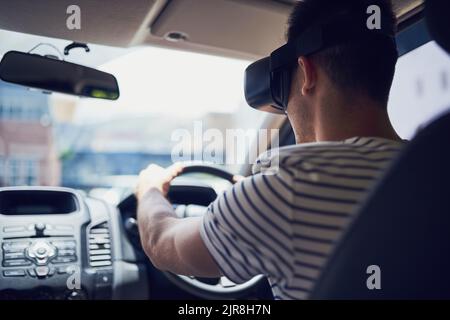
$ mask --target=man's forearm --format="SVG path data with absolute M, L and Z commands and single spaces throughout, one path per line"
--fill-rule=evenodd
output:
M 145 252 L 152 262 L 155 267 L 159 269 L 179 274 L 208 277 L 216 277 L 220 276 L 220 272 L 215 262 L 210 255 L 201 238 L 199 233 L 202 217 L 185 218 L 181 219 L 176 216 L 172 206 L 165 198 L 159 190 L 155 189 L 151 189 L 139 200 L 138 213 L 138 222 L 142 245 Z
M 220 276 L 220 271 L 205 245 L 201 236 L 203 217 L 178 218 L 172 206 L 165 196 L 170 187 L 170 183 L 182 170 L 182 166 L 175 164 L 169 168 L 165 169 L 155 165 L 151 165 L 140 173 L 136 190 L 136 196 L 138 200 L 137 217 L 142 247 L 156 268 L 178 274 L 198 276 L 208 276 L 215 277 Z
M 153 262 L 157 262 L 158 246 L 165 230 L 170 227 L 170 224 L 173 224 L 177 218 L 174 210 L 172 206 L 158 189 L 152 188 L 139 200 L 137 216 L 141 240 L 144 250 L 152 261 Z
M 155 188 L 150 188 L 139 201 L 138 206 L 138 218 L 148 219 L 152 219 L 153 217 L 160 218 L 167 217 L 176 218 L 176 215 L 172 205 L 170 203 L 163 195 L 159 190 Z

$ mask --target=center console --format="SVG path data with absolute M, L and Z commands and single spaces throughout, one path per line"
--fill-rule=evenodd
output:
M 74 190 L 61 188 L 0 188 L 0 299 L 114 299 L 114 288 L 120 288 L 126 282 L 142 280 L 142 270 L 122 260 L 121 245 L 118 235 L 120 231 L 116 209 L 101 201 L 86 197 Z

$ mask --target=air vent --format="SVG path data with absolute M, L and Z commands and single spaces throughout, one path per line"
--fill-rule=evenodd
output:
M 91 267 L 104 267 L 112 265 L 110 233 L 109 228 L 107 222 L 106 222 L 99 225 L 95 226 L 90 229 L 89 236 L 89 262 Z

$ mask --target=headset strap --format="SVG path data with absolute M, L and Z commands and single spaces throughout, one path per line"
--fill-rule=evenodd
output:
M 341 44 L 364 41 L 373 41 L 376 39 L 383 39 L 391 41 L 395 44 L 395 36 L 387 27 L 383 21 L 389 17 L 381 16 L 382 21 L 380 29 L 369 29 L 367 25 L 367 15 L 356 17 L 348 14 L 339 15 L 325 21 L 316 23 L 303 32 L 299 37 L 272 52 L 271 57 L 271 72 L 284 68 L 296 62 L 299 56 L 307 56 L 329 47 Z

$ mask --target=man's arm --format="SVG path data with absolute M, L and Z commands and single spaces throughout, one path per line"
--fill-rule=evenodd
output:
M 200 235 L 200 228 L 203 220 L 199 217 L 179 219 L 176 215 L 172 206 L 165 197 L 171 180 L 182 171 L 181 167 L 171 167 L 167 169 L 152 165 L 141 173 L 136 194 L 138 201 L 138 211 L 137 215 L 142 247 L 156 268 L 178 274 L 206 277 L 220 277 L 219 268 L 206 247 Z

